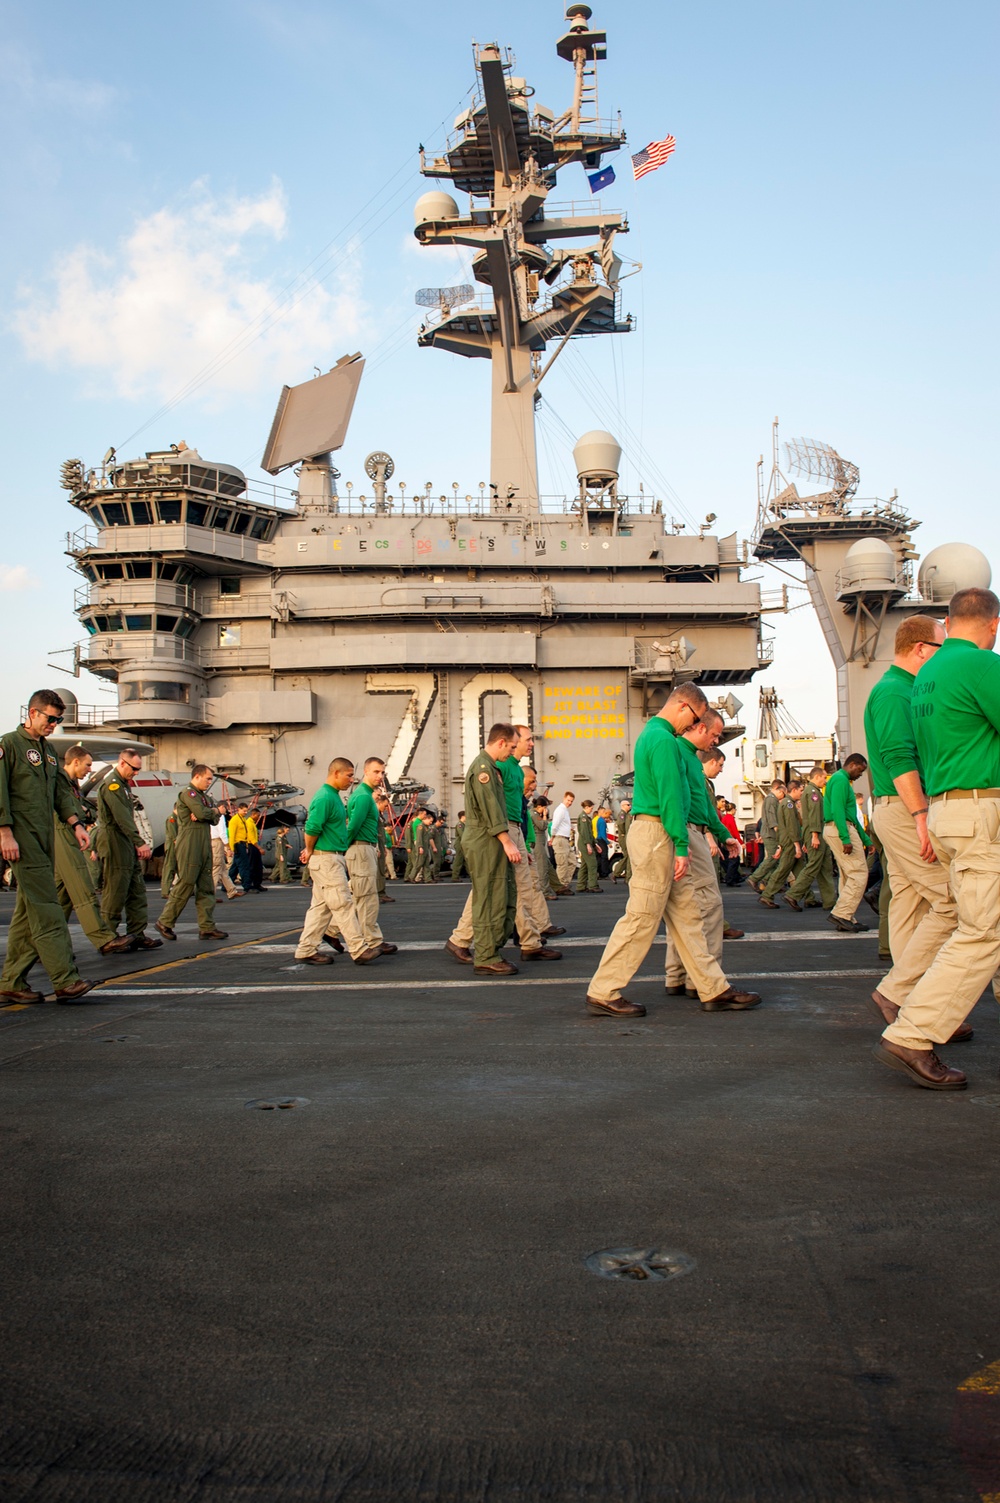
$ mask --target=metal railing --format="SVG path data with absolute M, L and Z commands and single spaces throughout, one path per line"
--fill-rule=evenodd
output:
M 192 611 L 199 611 L 197 593 L 191 586 L 158 580 L 123 579 L 119 580 L 103 580 L 77 587 L 74 592 L 74 610 L 78 612 L 87 608 L 99 609 L 104 607 L 149 605 L 186 608 Z
M 80 645 L 81 661 L 88 666 L 98 663 L 108 663 L 124 659 L 151 662 L 157 660 L 180 661 L 196 665 L 200 663 L 200 649 L 185 639 L 167 634 L 122 631 L 86 638 Z
M 462 493 L 457 483 L 450 484 L 450 493 L 437 491 L 432 482 L 414 491 L 405 483 L 395 485 L 398 495 L 388 491 L 380 508 L 373 493 L 355 494 L 354 482 L 348 482 L 332 501 L 333 515 L 377 517 L 454 517 L 461 516 L 515 520 L 522 516 L 526 524 L 538 517 L 568 517 L 580 515 L 580 500 L 577 494 L 544 494 L 537 497 L 539 511 L 519 511 L 516 496 L 508 502 L 491 498 L 486 482 L 479 482 L 478 493 Z M 636 497 L 618 495 L 618 505 L 622 522 L 635 515 L 665 515 L 664 503 L 654 496 L 643 493 Z M 608 507 L 605 498 L 600 509 L 592 502 L 587 509 L 591 512 Z
M 205 619 L 240 619 L 250 616 L 271 615 L 273 608 L 272 595 L 268 592 L 251 592 L 235 595 L 220 596 L 198 593 L 193 608 Z

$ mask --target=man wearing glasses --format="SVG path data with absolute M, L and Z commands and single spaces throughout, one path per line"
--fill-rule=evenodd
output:
M 149 859 L 152 853 L 137 825 L 135 816 L 136 800 L 131 786 L 142 765 L 141 755 L 133 748 L 125 748 L 120 754 L 116 765 L 100 784 L 97 795 L 100 830 L 100 850 L 104 863 L 102 916 L 115 933 L 124 908 L 126 933 L 135 949 L 150 949 L 160 947 L 163 941 L 145 935 L 148 913 L 144 874 L 140 862 Z
M 923 614 L 903 620 L 896 633 L 893 664 L 871 690 L 866 706 L 864 720 L 873 795 L 873 825 L 884 849 L 892 899 L 889 913 L 890 945 L 894 964 L 872 996 L 886 1023 L 892 1023 L 911 992 L 956 926 L 956 909 L 944 869 L 937 860 L 928 833 L 928 802 L 915 740 L 911 696 L 917 673 L 937 652 L 944 639 L 944 624 Z M 959 1029 L 961 1037 L 971 1037 L 971 1029 Z
M 616 1017 L 644 1016 L 646 1009 L 620 994 L 646 958 L 663 919 L 685 971 L 705 1011 L 744 1010 L 761 1002 L 758 993 L 734 991 L 706 945 L 699 906 L 689 873 L 688 825 L 691 814 L 691 784 L 685 772 L 678 738 L 702 718 L 708 707 L 705 694 L 694 683 L 682 683 L 674 689 L 657 715 L 650 718 L 635 744 L 633 818 L 628 835 L 632 872 L 627 908 L 613 931 L 588 990 L 587 1005 L 589 1012 Z
M 28 972 L 38 959 L 47 970 L 59 1003 L 79 1003 L 94 984 L 81 979 L 75 963 L 66 919 L 57 895 L 54 870 L 55 815 L 71 828 L 80 850 L 88 849 L 89 840 L 67 783 L 61 778 L 58 763 L 44 743 L 63 719 L 65 704 L 54 691 L 41 690 L 31 695 L 25 724 L 0 738 L 0 853 L 7 862 L 16 863 L 17 900 L 9 931 L 7 955 L 0 981 L 0 1000 L 6 1003 L 27 1003 L 44 1001 L 44 995 L 28 986 Z

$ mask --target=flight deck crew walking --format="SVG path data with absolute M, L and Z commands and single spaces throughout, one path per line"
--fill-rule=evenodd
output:
M 804 859 L 790 888 L 781 894 L 785 902 L 795 911 L 819 905 L 811 896 L 813 882 L 818 883 L 822 905 L 827 910 L 832 909 L 837 898 L 833 880 L 834 861 L 832 853 L 825 840 L 824 790 L 828 775 L 822 767 L 816 767 L 808 775 L 799 805 L 802 844 Z
M 894 663 L 872 689 L 865 708 L 865 729 L 873 794 L 873 826 L 882 847 L 883 881 L 891 887 L 892 900 L 889 910 L 889 942 L 894 964 L 872 996 L 887 1024 L 895 1021 L 896 1015 L 956 927 L 957 911 L 944 866 L 937 860 L 927 831 L 928 808 L 913 726 L 912 692 L 917 673 L 937 652 L 945 638 L 944 624 L 926 615 L 909 616 L 896 630 Z
M 165 903 L 176 876 L 176 851 L 175 847 L 177 828 L 176 815 L 172 811 L 165 821 L 164 848 L 163 862 L 161 869 L 161 897 Z
M 103 863 L 102 916 L 109 927 L 116 932 L 123 909 L 126 931 L 134 948 L 149 949 L 160 947 L 161 941 L 145 934 L 148 908 L 144 874 L 140 862 L 150 859 L 152 852 L 137 821 L 137 802 L 131 786 L 142 765 L 142 755 L 133 748 L 124 748 L 111 772 L 105 775 L 97 790 L 99 826 L 97 844 Z
M 917 673 L 912 692 L 913 727 L 917 756 L 928 801 L 927 830 L 957 906 L 957 925 L 884 1033 L 875 1053 L 882 1062 L 906 1073 L 915 1084 L 934 1089 L 964 1089 L 965 1074 L 942 1064 L 933 1047 L 947 1041 L 967 1016 L 1000 963 L 1000 660 L 993 651 L 1000 625 L 1000 602 L 993 591 L 975 588 L 959 591 L 950 602 L 946 640 Z
M 271 882 L 283 885 L 291 882 L 288 866 L 288 862 L 290 851 L 290 842 L 288 832 L 283 826 L 279 826 L 275 835 L 275 860 L 270 877 Z
M 645 1007 L 630 1002 L 621 993 L 645 959 L 664 917 L 686 972 L 696 986 L 704 1011 L 743 1010 L 759 1003 L 759 995 L 734 991 L 705 945 L 698 904 L 689 879 L 688 830 L 691 785 L 685 773 L 677 738 L 707 711 L 707 696 L 692 682 L 675 687 L 661 710 L 648 721 L 634 747 L 633 821 L 629 833 L 632 876 L 626 910 L 613 931 L 587 993 L 588 1010 L 617 1017 L 645 1015 Z
M 577 890 L 578 894 L 602 891 L 598 883 L 598 869 L 596 851 L 596 837 L 594 831 L 594 803 L 589 800 L 584 800 L 581 807 L 581 812 L 576 821 L 578 854 L 580 863 Z
M 776 909 L 775 897 L 784 893 L 787 883 L 803 856 L 802 833 L 799 811 L 804 785 L 800 778 L 794 777 L 789 780 L 784 797 L 778 803 L 778 844 L 774 851 L 775 867 L 760 893 L 759 902 L 764 906 Z
M 169 941 L 177 938 L 173 926 L 191 897 L 195 898 L 200 938 L 220 940 L 229 936 L 218 928 L 215 921 L 215 886 L 213 871 L 212 828 L 217 824 L 221 811 L 206 795 L 216 774 L 203 763 L 193 768 L 189 787 L 178 795 L 175 807 L 178 827 L 176 842 L 177 878 L 155 928 Z
M 553 807 L 551 826 L 552 844 L 560 895 L 569 895 L 573 892 L 572 885 L 575 868 L 572 843 L 573 827 L 570 812 L 576 797 L 570 790 L 564 793 L 562 801 Z
M 28 971 L 40 959 L 53 984 L 58 1003 L 77 1003 L 93 985 L 81 979 L 75 963 L 66 919 L 57 897 L 54 870 L 54 814 L 71 827 L 80 850 L 88 849 L 88 837 L 67 784 L 60 776 L 57 761 L 44 742 L 63 719 L 65 704 L 55 691 L 39 690 L 30 697 L 25 724 L 0 737 L 0 856 L 16 869 L 17 898 L 8 933 L 7 953 L 0 981 L 0 995 L 4 1002 L 42 1002 L 43 994 L 28 986 Z
M 517 975 L 517 968 L 504 959 L 500 952 L 513 933 L 516 908 L 516 883 L 513 870 L 523 858 L 510 834 L 503 778 L 497 764 L 509 756 L 519 736 L 515 727 L 503 722 L 492 725 L 485 748 L 474 758 L 466 774 L 464 802 L 466 813 L 466 830 L 463 847 L 471 878 L 471 919 L 473 951 L 470 956 L 465 932 L 459 927 L 444 947 L 464 964 L 474 960 L 475 975 L 496 976 Z
M 627 838 L 632 819 L 632 805 L 630 800 L 621 800 L 619 817 L 616 822 L 619 855 L 612 867 L 612 879 L 615 886 L 620 878 L 628 885 L 631 875 L 631 868 L 628 855 Z
M 465 830 L 465 811 L 461 809 L 458 813 L 453 842 L 453 853 L 451 876 L 452 882 L 457 882 L 466 874 L 466 864 L 463 851 L 463 845 Z
M 379 902 L 377 875 L 378 861 L 378 811 L 375 801 L 375 790 L 382 785 L 385 764 L 381 758 L 369 758 L 364 762 L 362 778 L 350 793 L 347 806 L 347 839 L 346 862 L 351 891 L 365 950 L 377 949 L 383 954 L 396 953 L 398 946 L 385 942 L 378 920 Z
M 690 870 L 686 880 L 694 894 L 700 918 L 705 947 L 721 969 L 725 921 L 721 892 L 715 867 L 712 847 L 730 850 L 731 838 L 720 820 L 711 797 L 700 753 L 714 750 L 724 727 L 723 716 L 717 711 L 706 708 L 700 720 L 678 737 L 675 743 L 688 784 L 689 808 L 687 831 Z M 688 976 L 668 924 L 665 975 L 667 995 L 698 994 L 697 987 Z
M 304 828 L 305 846 L 300 859 L 312 872 L 312 900 L 295 952 L 295 960 L 315 965 L 332 963 L 332 957 L 318 954 L 318 947 L 328 930 L 336 930 L 356 964 L 366 964 L 380 956 L 381 948 L 365 945 L 348 880 L 346 853 L 348 846 L 347 818 L 341 794 L 352 782 L 354 764 L 345 758 L 335 758 L 329 765 L 327 779 L 312 798 Z
M 749 885 L 760 893 L 770 876 L 776 863 L 775 853 L 778 843 L 778 806 L 786 791 L 784 781 L 777 779 L 771 783 L 769 791 L 765 796 L 760 824 L 760 834 L 764 849 L 764 857 L 749 879 Z
M 224 809 L 220 808 L 218 820 L 211 830 L 211 835 L 213 891 L 217 891 L 220 883 L 229 901 L 241 896 L 240 891 L 230 877 L 229 868 L 233 859 L 233 852 L 228 843 L 228 820 Z M 176 814 L 172 814 L 167 822 L 168 829 L 173 826 L 173 865 L 176 873 L 176 841 L 177 819 Z M 169 894 L 169 889 L 163 894 L 165 899 Z
M 95 948 L 102 954 L 122 953 L 134 949 L 133 941 L 129 935 L 118 937 L 115 931 L 102 917 L 93 877 L 94 864 L 89 853 L 82 850 L 73 832 L 58 816 L 54 814 L 56 890 L 67 921 L 74 911 L 85 934 Z M 80 794 L 80 784 L 89 774 L 93 760 L 91 754 L 81 745 L 71 747 L 65 754 L 61 775 L 69 786 L 77 813 L 84 826 L 93 822 L 94 814 Z
M 387 870 L 391 862 L 391 851 L 389 829 L 391 818 L 391 810 L 388 799 L 382 792 L 375 794 L 375 802 L 378 813 L 377 854 L 377 890 L 380 903 L 394 903 L 396 899 L 388 895 L 386 887 Z
M 844 932 L 864 932 L 867 927 L 858 922 L 855 915 L 867 887 L 868 871 L 865 853 L 871 845 L 871 839 L 864 830 L 852 784 L 862 776 L 868 765 L 866 758 L 858 752 L 847 756 L 842 768 L 831 775 L 824 789 L 824 838 L 832 853 L 840 874 L 840 889 L 838 899 L 829 916 L 830 923 Z
M 515 919 L 522 961 L 554 961 L 562 958 L 562 953 L 545 945 L 541 933 L 552 923 L 529 861 L 522 822 L 524 807 L 525 771 L 520 764 L 520 757 L 530 755 L 534 742 L 530 727 L 515 726 L 517 739 L 506 757 L 496 759 L 495 768 L 502 780 L 508 836 L 520 859 L 513 866 L 515 885 Z M 449 951 L 467 964 L 474 935 L 475 880 L 462 914 L 448 942 Z

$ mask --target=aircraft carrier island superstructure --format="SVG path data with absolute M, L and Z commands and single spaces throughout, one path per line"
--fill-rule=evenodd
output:
M 209 462 L 182 444 L 93 470 L 68 461 L 62 479 L 88 524 L 68 548 L 86 582 L 76 604 L 88 635 L 80 650 L 80 665 L 117 684 L 118 707 L 80 712 L 81 723 L 102 721 L 154 745 L 162 769 L 202 761 L 249 778 L 319 785 L 330 755 L 387 755 L 390 780 L 412 778 L 435 789 L 435 803 L 455 811 L 463 774 L 492 719 L 509 717 L 534 724 L 542 780 L 594 795 L 631 767 L 634 739 L 677 678 L 694 678 L 707 689 L 745 682 L 771 659 L 760 635 L 760 589 L 740 576 L 747 555 L 735 538 L 675 530 L 659 501 L 618 492 L 619 444 L 603 430 L 584 434 L 574 450 L 576 485 L 566 498 L 539 497 L 533 414 L 547 370 L 570 338 L 626 332 L 614 241 L 628 226 L 617 213 L 545 211 L 558 171 L 573 162 L 592 169 L 625 141 L 620 128 L 597 118 L 596 69 L 605 34 L 589 29 L 589 7 L 572 4 L 558 51 L 574 66 L 574 103 L 561 117 L 539 105 L 495 45 L 477 49 L 478 94 L 441 155 L 421 154 L 422 170 L 470 195 L 467 213 L 441 189 L 423 195 L 416 210 L 418 240 L 471 247 L 473 277 L 483 286 L 436 290 L 419 343 L 493 362 L 491 481 L 462 496 L 457 485 L 392 488 L 393 459 L 382 451 L 368 456 L 365 480 L 338 485 L 330 454 L 343 443 L 365 362 L 347 355 L 325 375 L 283 392 L 263 462 L 271 474 L 296 465 L 296 490 L 256 486 L 232 465 Z

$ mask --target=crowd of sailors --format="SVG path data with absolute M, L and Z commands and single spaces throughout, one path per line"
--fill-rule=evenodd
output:
M 748 879 L 766 908 L 824 907 L 836 931 L 864 930 L 856 913 L 871 884 L 870 847 L 877 843 L 883 873 L 881 950 L 892 963 L 871 998 L 883 1028 L 875 1055 L 917 1085 L 938 1090 L 964 1089 L 967 1077 L 938 1057 L 937 1048 L 973 1037 L 966 1019 L 1000 962 L 1000 658 L 993 651 L 1000 622 L 1000 601 L 990 589 L 965 589 L 953 597 L 946 622 L 913 614 L 896 630 L 894 662 L 871 690 L 865 713 L 866 751 L 771 785 L 759 825 L 758 862 Z M 478 977 L 505 978 L 520 969 L 503 951 L 514 942 L 521 964 L 559 961 L 563 954 L 548 942 L 567 931 L 552 921 L 549 902 L 599 892 L 601 879 L 627 883 L 628 899 L 587 988 L 586 1007 L 592 1015 L 635 1019 L 647 1010 L 623 994 L 666 924 L 665 994 L 697 997 L 705 1012 L 746 1011 L 761 1004 L 760 994 L 732 986 L 723 969 L 723 940 L 743 936 L 726 922 L 722 888 L 740 883 L 745 850 L 732 805 L 713 791 L 726 759 L 719 746 L 725 723 L 696 682 L 678 683 L 635 742 L 632 797 L 613 811 L 567 791 L 555 804 L 537 784 L 531 727 L 498 722 L 465 774 L 464 801 L 450 840 L 445 817 L 426 807 L 415 810 L 399 831 L 406 848 L 405 883 L 440 882 L 450 853 L 450 881 L 470 880 L 468 898 L 444 949 Z M 261 832 L 250 803 L 220 804 L 209 795 L 217 774 L 196 764 L 167 821 L 161 882 L 163 906 L 150 934 L 144 866 L 153 853 L 151 832 L 133 787 L 143 757 L 127 747 L 84 797 L 93 758 L 78 744 L 58 760 L 46 744 L 66 708 L 55 690 L 33 693 L 24 723 L 0 738 L 0 858 L 16 875 L 17 896 L 0 984 L 0 1003 L 43 1002 L 28 977 L 37 962 L 47 971 L 59 1004 L 98 1000 L 77 969 L 67 922 L 74 911 L 87 939 L 103 956 L 152 949 L 177 939 L 175 923 L 193 900 L 200 940 L 225 940 L 214 915 L 220 885 L 229 901 L 265 891 Z M 298 865 L 312 895 L 295 954 L 300 964 L 331 965 L 337 952 L 364 966 L 398 951 L 380 929 L 380 907 L 389 902 L 398 827 L 385 788 L 385 761 L 372 755 L 361 766 L 337 756 L 310 803 Z M 272 882 L 293 881 L 295 866 L 288 829 L 275 835 Z M 867 771 L 872 789 L 870 822 L 854 786 Z

